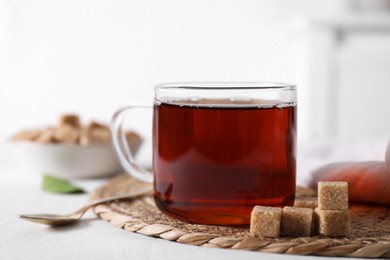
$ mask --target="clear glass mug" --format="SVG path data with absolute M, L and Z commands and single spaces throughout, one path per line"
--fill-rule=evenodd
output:
M 153 182 L 155 202 L 160 210 L 169 215 L 191 223 L 222 225 L 246 225 L 250 223 L 250 212 L 255 205 L 282 206 L 292 205 L 295 197 L 296 177 L 296 116 L 297 98 L 295 85 L 282 83 L 248 82 L 193 82 L 191 83 L 166 83 L 157 85 L 154 90 L 153 123 L 153 173 L 143 169 L 136 164 L 127 144 L 122 128 L 122 122 L 128 111 L 140 107 L 130 106 L 119 110 L 113 117 L 111 127 L 113 143 L 119 159 L 125 170 L 138 179 L 148 182 Z

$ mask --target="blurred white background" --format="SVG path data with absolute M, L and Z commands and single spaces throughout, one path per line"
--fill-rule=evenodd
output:
M 0 139 L 4 140 L 21 128 L 41 126 L 55 123 L 58 115 L 65 112 L 79 113 L 86 120 L 92 118 L 107 121 L 118 107 L 136 102 L 151 104 L 153 87 L 156 83 L 171 81 L 273 81 L 292 82 L 298 85 L 299 119 L 298 130 L 300 142 L 324 138 L 387 138 L 390 134 L 390 121 L 387 116 L 390 111 L 390 16 L 387 0 L 354 1 L 330 0 L 140 0 L 56 0 L 0 0 Z

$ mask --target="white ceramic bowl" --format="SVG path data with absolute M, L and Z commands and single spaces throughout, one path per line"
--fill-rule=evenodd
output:
M 16 161 L 27 171 L 32 173 L 41 174 L 45 173 L 67 179 L 82 178 L 98 178 L 112 175 L 121 171 L 122 168 L 111 145 L 91 145 L 85 146 L 65 144 L 44 144 L 28 141 L 11 141 L 10 145 Z M 142 142 L 137 140 L 129 144 L 131 150 L 135 155 L 141 143 Z

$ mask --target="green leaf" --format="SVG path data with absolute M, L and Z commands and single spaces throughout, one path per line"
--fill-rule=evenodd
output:
M 43 177 L 42 188 L 44 191 L 54 193 L 82 193 L 85 191 L 84 190 L 78 187 L 71 184 L 67 181 L 50 175 L 44 175 Z

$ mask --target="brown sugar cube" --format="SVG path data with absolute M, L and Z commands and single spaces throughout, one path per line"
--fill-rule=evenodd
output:
M 297 186 L 296 188 L 296 192 L 295 196 L 296 198 L 307 197 L 312 197 L 316 196 L 316 192 L 313 190 L 309 188 L 300 186 Z
M 103 129 L 97 128 L 92 130 L 82 129 L 82 130 L 80 134 L 80 145 L 84 145 L 103 144 L 108 144 L 111 142 L 110 139 L 110 133 L 107 129 Z
M 124 134 L 126 135 L 126 139 L 129 141 L 132 140 L 136 141 L 140 141 L 141 139 L 141 137 L 136 133 L 132 131 L 128 131 Z
M 19 132 L 12 136 L 11 139 L 12 140 L 27 140 L 32 141 L 34 140 L 40 135 L 41 131 L 37 130 L 25 130 L 20 132 Z
M 284 207 L 282 212 L 281 227 L 281 236 L 299 237 L 303 236 L 304 237 L 308 237 L 311 235 L 313 219 L 313 209 L 307 208 L 289 207 Z
M 324 210 L 348 210 L 348 182 L 318 182 L 318 205 L 319 209 Z
M 316 227 L 320 235 L 328 236 L 333 237 L 348 237 L 350 234 L 350 230 L 351 222 L 350 215 L 348 210 L 322 210 L 317 207 L 314 212 Z
M 110 132 L 108 129 L 104 129 L 103 128 L 99 129 L 94 129 L 94 130 L 90 132 L 93 143 L 102 144 L 110 144 L 111 142 L 111 137 Z
M 77 115 L 67 114 L 69 115 L 64 115 L 60 116 L 59 123 L 60 126 L 67 125 L 69 125 L 75 127 L 80 127 L 80 121 L 78 116 Z
M 316 197 L 302 197 L 300 198 L 296 198 L 294 202 L 294 207 L 306 208 L 310 208 L 314 210 L 314 209 L 318 207 L 318 198 Z M 318 232 L 315 224 L 314 213 L 313 215 L 313 219 L 312 224 L 311 235 L 315 235 L 319 233 Z
M 78 142 L 80 137 L 79 130 L 76 128 L 70 125 L 62 125 L 56 129 L 55 132 L 54 136 L 56 140 L 62 143 L 73 144 L 79 143 Z
M 92 144 L 93 140 L 92 141 L 92 137 L 88 130 L 84 128 L 83 127 L 80 131 L 80 133 L 79 144 L 85 146 L 91 144 Z
M 128 142 L 131 153 L 134 155 L 139 148 L 142 142 L 142 140 L 140 136 L 136 133 L 132 131 L 127 131 L 125 134 L 127 142 Z
M 91 121 L 87 126 L 87 129 L 88 131 L 96 129 L 107 129 L 108 131 L 109 127 L 107 125 L 99 123 L 95 121 Z
M 55 137 L 55 130 L 50 128 L 45 130 L 44 130 L 36 137 L 35 141 L 45 144 L 54 143 L 58 142 L 57 141 L 57 139 Z
M 280 228 L 282 212 L 282 209 L 274 207 L 255 206 L 251 212 L 251 216 L 250 233 L 252 236 L 263 237 L 268 237 L 272 238 L 279 237 L 280 233 Z
M 303 197 L 295 199 L 294 203 L 294 207 L 305 208 L 310 208 L 314 210 L 314 209 L 318 207 L 318 198 L 316 197 Z

